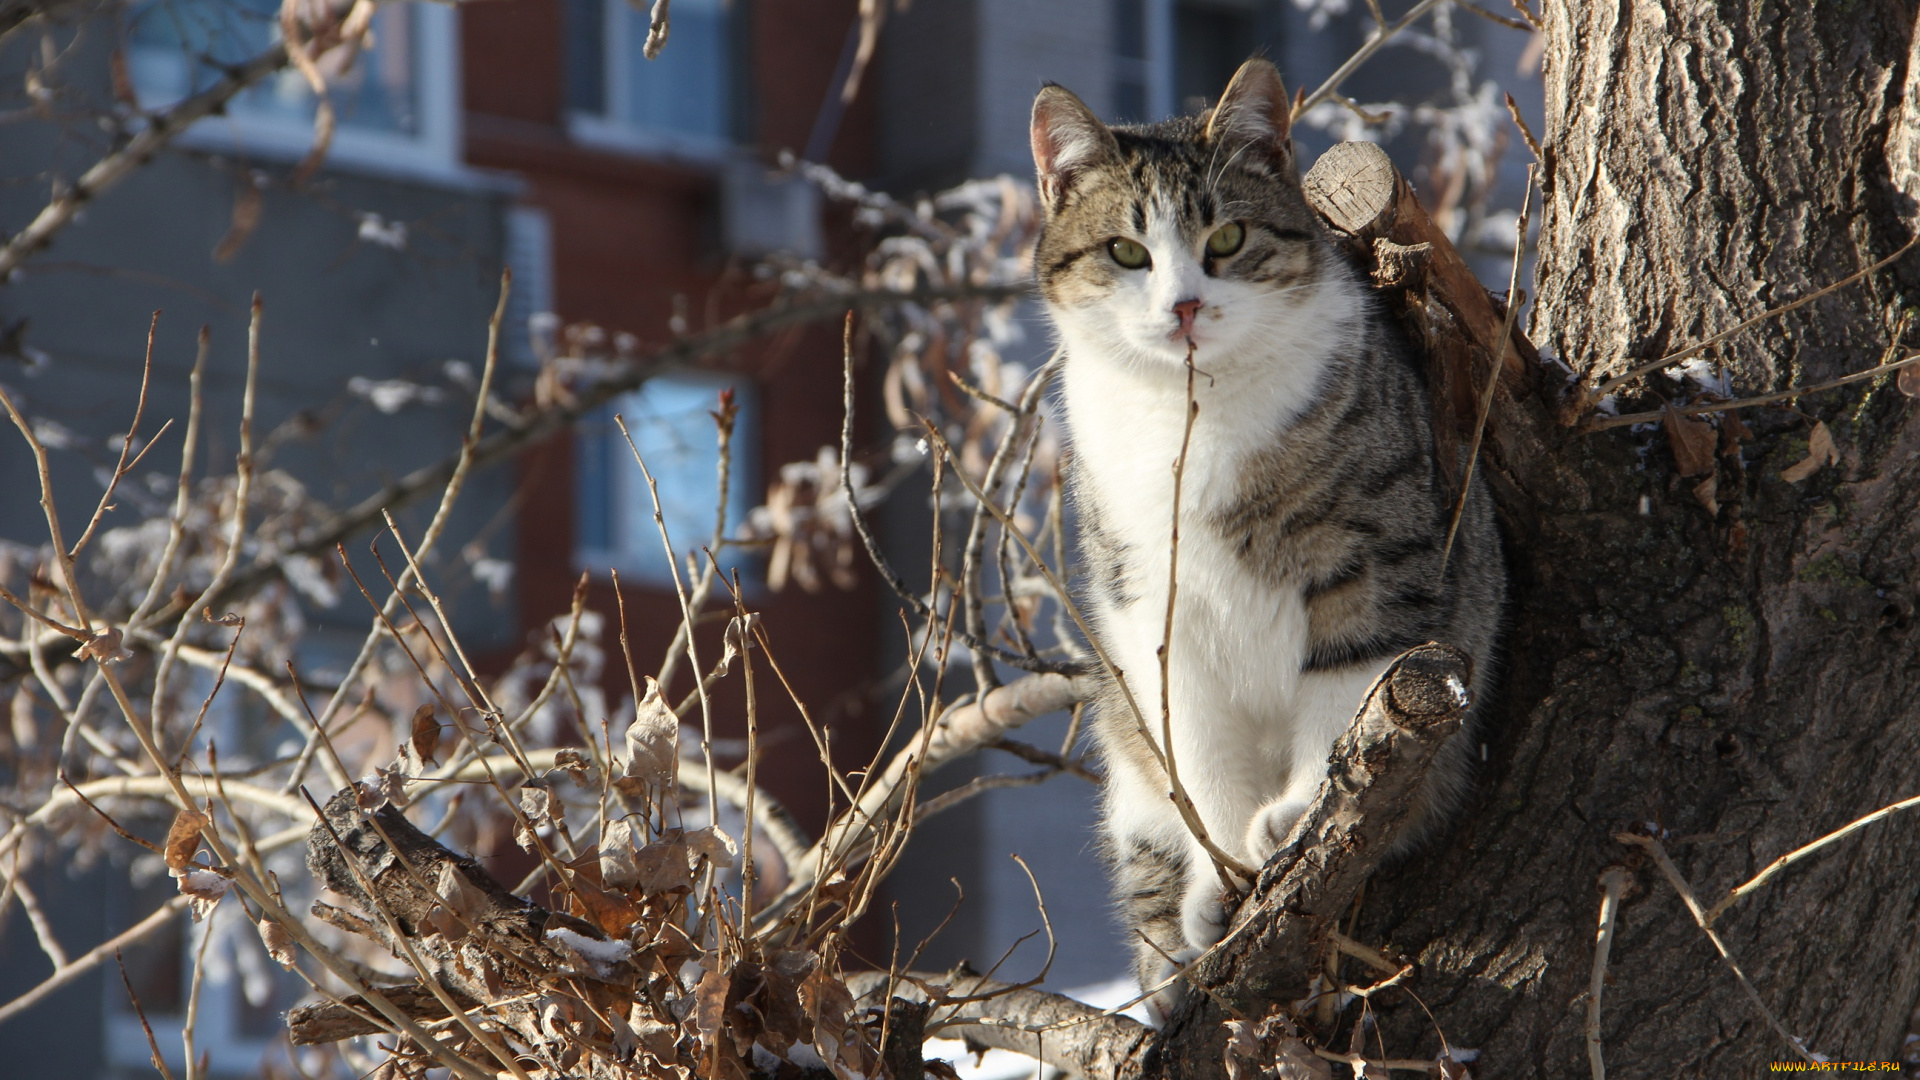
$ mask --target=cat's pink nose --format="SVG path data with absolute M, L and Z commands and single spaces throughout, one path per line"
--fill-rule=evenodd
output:
M 1188 299 L 1177 302 L 1172 305 L 1180 324 L 1179 333 L 1183 336 L 1191 334 L 1197 314 L 1203 305 L 1202 301 L 1198 299 Z

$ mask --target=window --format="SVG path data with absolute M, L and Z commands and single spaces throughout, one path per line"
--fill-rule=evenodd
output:
M 711 373 L 685 372 L 659 376 L 590 415 L 577 428 L 576 505 L 576 549 L 579 566 L 598 574 L 616 568 L 624 580 L 670 589 L 674 581 L 661 542 L 646 481 L 613 418 L 618 413 L 657 483 L 662 514 L 677 553 L 682 581 L 686 579 L 685 555 L 692 551 L 705 566 L 701 548 L 711 543 L 717 508 L 718 445 L 712 412 L 722 389 L 733 389 L 738 412 L 731 444 L 727 525 L 729 536 L 758 499 L 753 466 L 758 457 L 757 408 L 749 382 Z M 713 553 L 725 574 L 738 569 L 743 583 L 757 579 L 757 566 L 751 557 L 731 548 Z
M 330 71 L 322 64 L 338 123 L 328 162 L 413 174 L 458 175 L 456 14 L 449 4 L 384 4 L 374 13 L 369 44 L 346 71 Z M 277 0 L 154 0 L 134 10 L 128 37 L 128 71 L 143 109 L 164 108 L 215 83 L 223 66 L 244 62 L 281 38 Z M 223 116 L 206 118 L 189 133 L 194 142 L 228 144 L 239 152 L 298 158 L 312 147 L 315 99 L 304 76 L 289 65 L 234 99 Z
M 566 0 L 566 90 L 571 132 L 580 139 L 621 149 L 712 159 L 722 156 L 734 139 L 733 46 L 735 20 L 729 13 L 741 5 L 720 0 L 678 0 L 673 4 L 669 44 L 651 61 L 642 54 L 649 27 L 647 12 L 625 0 Z

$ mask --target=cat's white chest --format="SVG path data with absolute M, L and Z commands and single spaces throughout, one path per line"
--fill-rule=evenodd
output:
M 1186 738 L 1252 747 L 1284 739 L 1282 717 L 1296 692 L 1307 647 L 1306 618 L 1298 587 L 1275 587 L 1251 573 L 1240 555 L 1205 522 L 1235 497 L 1244 463 L 1288 418 L 1286 403 L 1256 387 L 1200 380 L 1194 395 L 1200 407 L 1187 448 L 1179 492 L 1181 524 L 1178 548 L 1173 544 L 1174 474 L 1180 455 L 1186 405 L 1184 384 L 1170 387 L 1162 372 L 1143 376 L 1070 361 L 1065 376 L 1066 401 L 1079 480 L 1102 529 L 1125 550 L 1124 586 L 1094 596 L 1096 626 L 1145 711 L 1159 714 L 1158 650 L 1165 639 L 1169 577 L 1177 581 L 1177 603 L 1168 664 L 1176 721 Z M 1181 722 L 1181 711 L 1207 714 L 1204 726 Z

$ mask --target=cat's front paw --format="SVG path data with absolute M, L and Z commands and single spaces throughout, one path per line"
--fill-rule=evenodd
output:
M 1184 965 L 1224 937 L 1227 927 L 1227 900 L 1220 881 L 1209 862 L 1204 878 L 1197 876 L 1189 881 L 1181 905 L 1181 927 L 1189 949 L 1173 955 L 1176 961 Z
M 1244 846 L 1253 858 L 1256 866 L 1265 864 L 1272 855 L 1281 849 L 1295 825 L 1311 804 L 1311 800 L 1282 796 L 1261 807 L 1251 818 Z

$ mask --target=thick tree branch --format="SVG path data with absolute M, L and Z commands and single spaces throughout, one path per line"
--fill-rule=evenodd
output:
M 1153 1029 L 1129 1017 L 1106 1014 L 1093 1006 L 1041 990 L 1017 988 L 962 971 L 949 973 L 907 973 L 895 979 L 885 972 L 862 973 L 848 977 L 848 987 L 862 1004 L 875 1004 L 891 983 L 894 997 L 919 1002 L 932 1001 L 925 988 L 936 988 L 936 998 L 983 999 L 934 1009 L 926 1022 L 931 1036 L 965 1040 L 969 1045 L 1008 1050 L 1034 1058 L 1088 1080 L 1116 1080 L 1137 1075 L 1155 1036 Z

